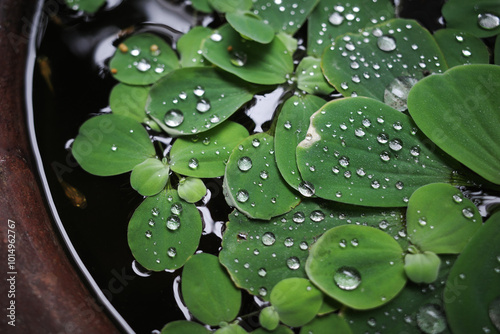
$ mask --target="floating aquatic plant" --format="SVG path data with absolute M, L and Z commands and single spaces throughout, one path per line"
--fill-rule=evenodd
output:
M 334 326 L 339 333 L 387 332 L 432 333 L 500 332 L 498 219 L 495 207 L 479 210 L 467 187 L 483 188 L 495 194 L 500 183 L 499 91 L 500 67 L 488 64 L 491 51 L 481 38 L 499 33 L 498 4 L 486 1 L 449 0 L 442 9 L 448 27 L 431 33 L 414 20 L 396 18 L 392 2 L 380 0 L 322 1 L 198 0 L 189 3 L 198 13 L 218 13 L 223 23 L 217 27 L 194 27 L 173 44 L 152 33 L 136 33 L 121 39 L 109 64 L 110 74 L 119 82 L 110 93 L 110 114 L 92 117 L 82 125 L 71 150 L 83 169 L 101 177 L 131 172 L 130 185 L 146 198 L 132 214 L 128 229 L 128 244 L 137 262 L 150 271 L 176 270 L 183 267 L 181 289 L 184 303 L 197 321 L 172 321 L 163 328 L 161 333 L 246 333 L 241 297 L 250 294 L 260 299 L 259 322 L 252 333 L 290 333 L 301 326 L 300 333 L 328 333 Z M 211 194 L 202 178 L 214 178 L 221 184 L 227 204 L 235 209 L 226 218 L 220 251 L 213 255 L 198 250 L 204 222 L 198 209 Z M 267 91 L 283 92 L 275 110 L 257 110 L 271 120 L 263 133 L 251 133 L 244 116 Z M 307 47 L 302 39 L 300 27 L 307 27 Z M 499 42 L 497 38 L 493 58 L 498 65 Z

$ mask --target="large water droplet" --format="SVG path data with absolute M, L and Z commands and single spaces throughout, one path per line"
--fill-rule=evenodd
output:
M 176 215 L 180 215 L 182 213 L 183 209 L 182 204 L 177 202 L 178 203 L 174 203 L 171 207 L 171 212 Z
M 288 258 L 286 262 L 289 269 L 295 270 L 299 269 L 300 265 L 300 261 L 297 257 L 293 256 L 289 258 Z
M 314 195 L 315 193 L 315 188 L 313 184 L 307 181 L 303 181 L 298 185 L 298 189 L 301 194 L 306 197 L 310 197 Z
M 244 156 L 239 159 L 237 163 L 238 167 L 241 171 L 245 172 L 251 169 L 252 167 L 252 161 L 250 157 Z
M 236 195 L 236 198 L 238 202 L 243 203 L 249 200 L 249 195 L 247 191 L 245 190 L 239 190 Z
M 181 222 L 180 223 L 180 218 L 176 215 L 171 215 L 167 220 L 166 226 L 169 230 L 173 231 L 177 230 L 180 226 Z
M 170 258 L 174 258 L 177 254 L 177 252 L 176 248 L 172 247 L 170 247 L 169 249 L 168 247 L 167 254 Z
M 334 12 L 333 14 L 329 16 L 329 19 L 328 19 L 331 24 L 335 26 L 339 26 L 343 22 L 344 18 L 344 16 L 337 12 Z
M 164 121 L 167 126 L 172 127 L 178 127 L 183 122 L 184 118 L 183 112 L 177 109 L 171 109 L 165 114 Z
M 239 51 L 231 51 L 230 54 L 230 60 L 233 65 L 238 67 L 242 67 L 246 64 L 247 60 L 247 55 L 245 52 Z
M 189 168 L 194 170 L 198 168 L 199 167 L 199 163 L 197 159 L 195 158 L 191 158 L 188 162 L 188 166 Z
M 392 51 L 396 49 L 396 43 L 395 39 L 391 36 L 383 35 L 378 38 L 377 43 L 378 48 L 383 51 L 388 52 Z
M 338 161 L 341 166 L 346 167 L 348 166 L 350 162 L 348 157 L 343 156 L 343 157 L 340 158 L 339 161 Z
M 354 133 L 356 134 L 354 135 L 358 137 L 362 137 L 366 134 L 365 133 L 364 129 L 360 128 L 359 128 L 357 129 L 356 129 Z
M 222 40 L 223 39 L 222 35 L 221 35 L 218 33 L 213 33 L 210 37 L 211 40 L 215 42 L 218 42 Z
M 266 246 L 270 246 L 274 244 L 276 240 L 275 236 L 274 234 L 270 232 L 265 232 L 267 233 L 264 233 L 261 239 L 262 243 Z
M 309 247 L 307 242 L 303 241 L 299 244 L 299 248 L 302 250 L 308 250 Z
M 269 173 L 265 170 L 261 171 L 259 175 L 260 175 L 261 179 L 265 180 L 266 179 L 269 177 Z
M 211 109 L 211 105 L 209 101 L 210 100 L 205 99 L 201 99 L 197 102 L 196 109 L 196 110 L 202 113 L 204 113 L 210 110 Z
M 464 208 L 462 211 L 462 213 L 464 217 L 469 219 L 473 218 L 474 214 L 473 210 L 470 208 Z
M 258 275 L 261 277 L 265 277 L 267 274 L 267 272 L 265 268 L 260 268 L 258 271 Z
M 385 133 L 380 133 L 377 137 L 377 141 L 382 144 L 386 144 L 387 143 L 389 138 L 387 134 Z
M 386 162 L 390 160 L 390 156 L 388 152 L 387 151 L 383 151 L 380 155 L 380 157 L 382 161 L 386 161 Z
M 418 326 L 424 333 L 431 334 L 437 334 L 443 332 L 447 327 L 445 318 L 442 312 L 438 306 L 433 304 L 425 305 L 419 309 L 416 317 Z
M 202 97 L 205 93 L 205 91 L 202 86 L 197 86 L 193 91 L 194 95 L 198 97 Z
M 293 238 L 289 237 L 284 240 L 284 245 L 287 247 L 292 247 L 294 245 L 294 241 Z
M 335 271 L 333 279 L 335 283 L 340 289 L 345 290 L 354 290 L 360 285 L 361 281 L 361 276 L 358 270 L 352 267 L 344 266 Z
M 152 207 L 151 214 L 156 217 L 157 216 L 158 216 L 160 212 L 158 208 L 154 207 L 153 209 Z
M 320 222 L 324 220 L 325 218 L 325 214 L 320 210 L 313 210 L 310 215 L 310 219 L 315 222 Z
M 394 139 L 389 142 L 389 148 L 393 150 L 394 151 L 400 151 L 403 147 L 402 141 L 399 139 Z
M 152 232 L 148 230 L 148 231 L 145 232 L 145 237 L 149 239 L 152 237 Z
M 483 29 L 487 30 L 491 30 L 497 28 L 500 24 L 500 18 L 497 16 L 493 14 L 489 13 L 485 13 L 483 14 L 479 14 L 478 17 L 478 25 Z
M 464 200 L 463 199 L 461 194 L 454 194 L 452 197 L 454 202 L 456 203 L 460 203 Z
M 149 70 L 151 67 L 151 65 L 148 60 L 144 59 L 141 59 L 136 65 L 137 70 L 141 72 L 145 72 Z
M 296 223 L 301 224 L 299 223 L 303 223 L 305 220 L 305 214 L 303 212 L 299 211 L 299 212 L 294 213 L 292 220 Z
M 386 88 L 384 92 L 384 103 L 399 111 L 405 111 L 407 108 L 407 100 L 410 89 L 419 81 L 413 77 L 407 76 L 401 76 L 394 79 Z

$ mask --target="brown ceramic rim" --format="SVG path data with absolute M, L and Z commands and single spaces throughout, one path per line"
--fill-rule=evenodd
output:
M 56 215 L 52 215 L 50 209 L 51 199 L 45 200 L 42 189 L 45 181 L 42 169 L 38 174 L 36 163 L 38 153 L 35 140 L 30 144 L 28 123 L 33 123 L 30 115 L 31 105 L 31 84 L 35 54 L 28 52 L 34 49 L 34 38 L 42 11 L 50 6 L 62 6 L 62 0 L 0 0 L 0 215 L 0 274 L 2 282 L 0 286 L 0 333 L 115 333 L 132 331 L 105 299 L 84 267 L 77 266 L 82 263 L 77 257 L 70 259 L 67 255 L 74 248 L 63 239 L 65 234 Z M 15 245 L 15 258 L 14 267 L 8 268 L 8 255 L 9 244 Z M 13 302 L 15 307 L 14 312 L 6 310 Z M 8 277 L 12 280 L 5 284 Z

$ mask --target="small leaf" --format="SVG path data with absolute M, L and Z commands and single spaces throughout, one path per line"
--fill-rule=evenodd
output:
M 342 36 L 337 37 L 333 46 L 325 50 L 322 60 L 322 66 L 326 78 L 343 96 L 364 96 L 383 101 L 390 106 L 399 110 L 405 110 L 406 100 L 409 89 L 419 80 L 430 73 L 441 73 L 447 69 L 443 54 L 431 34 L 414 20 L 394 19 L 381 24 L 368 28 L 361 33 Z
M 452 254 L 459 254 L 482 224 L 482 220 L 479 212 L 475 205 L 469 199 L 465 198 L 459 190 L 448 184 L 435 183 L 424 186 L 416 190 L 411 197 L 408 205 L 407 216 L 407 229 L 409 238 L 421 251 L 430 251 L 439 254 L 445 253 Z
M 275 131 L 276 162 L 282 176 L 289 185 L 297 190 L 303 181 L 300 175 L 297 165 L 296 155 L 289 153 L 295 150 L 299 142 L 305 139 L 310 120 L 310 116 L 324 105 L 326 101 L 318 97 L 311 95 L 298 96 L 294 95 L 285 102 L 279 115 Z
M 318 317 L 314 319 L 309 323 L 302 327 L 299 334 L 322 333 L 330 333 L 331 329 L 335 329 L 335 334 L 351 334 L 353 333 L 350 328 L 348 322 L 340 316 L 336 314 L 332 314 L 327 316 L 322 317 Z
M 429 284 L 434 282 L 437 279 L 441 262 L 440 258 L 433 252 L 425 251 L 426 252 L 415 254 L 406 254 L 405 259 L 405 263 L 404 267 L 407 277 L 412 281 L 416 283 L 425 283 Z
M 452 167 L 458 164 L 432 145 L 429 141 L 416 127 L 410 118 L 378 101 L 371 99 L 359 97 L 335 100 L 326 104 L 311 117 L 311 124 L 306 137 L 297 147 L 297 162 L 302 178 L 315 188 L 315 195 L 327 199 L 346 203 L 370 206 L 406 206 L 410 195 L 422 185 L 438 182 L 456 182 Z
M 204 327 L 200 324 L 195 322 L 182 320 L 176 320 L 178 321 L 173 321 L 169 323 L 163 327 L 160 334 L 210 334 L 210 331 Z
M 182 201 L 174 189 L 167 192 L 163 191 L 156 196 L 146 198 L 135 211 L 129 223 L 128 230 L 128 243 L 134 257 L 142 266 L 150 270 L 159 271 L 167 269 L 173 270 L 182 267 L 187 260 L 197 250 L 202 230 L 202 224 L 200 214 L 194 205 Z
M 496 35 L 500 33 L 500 5 L 497 1 L 485 0 L 477 0 L 473 1 L 467 0 L 448 0 L 442 8 L 442 13 L 448 28 L 460 29 L 460 30 L 468 32 L 480 38 L 488 37 Z
M 306 272 L 311 281 L 329 296 L 354 309 L 369 309 L 377 307 L 386 303 L 396 296 L 404 286 L 406 282 L 402 255 L 403 251 L 397 242 L 388 234 L 372 227 L 352 225 L 334 227 L 322 235 L 312 247 L 306 265 Z
M 135 166 L 132 171 L 130 180 L 131 186 L 143 196 L 153 196 L 160 192 L 166 185 L 169 178 L 169 174 L 170 168 L 159 160 L 155 158 L 148 158 L 147 160 Z
M 308 280 L 304 278 L 288 278 L 279 282 L 272 290 L 270 297 L 271 304 L 279 315 L 279 319 L 285 324 L 294 327 L 299 327 L 306 324 L 314 318 L 321 307 L 322 301 L 322 293 Z
M 226 18 L 229 24 L 239 33 L 249 39 L 263 44 L 268 44 L 274 39 L 275 33 L 272 27 L 266 23 L 258 16 L 248 11 L 244 11 L 238 10 L 233 12 L 226 14 Z
M 216 177 L 224 175 L 227 161 L 233 149 L 239 142 L 248 137 L 248 132 L 245 127 L 237 123 L 231 121 L 227 121 L 219 126 L 194 137 L 179 137 L 174 143 L 170 152 L 170 164 L 173 171 L 183 175 L 197 177 Z
M 261 326 L 270 331 L 271 331 L 275 330 L 278 326 L 280 322 L 279 314 L 273 306 L 270 306 L 263 308 L 259 314 L 259 322 Z
M 170 46 L 161 38 L 155 35 L 148 33 L 134 35 L 129 37 L 120 44 L 110 62 L 110 67 L 112 75 L 119 81 L 132 85 L 147 85 L 153 83 L 174 69 L 179 67 L 177 56 Z
M 446 313 L 452 332 L 457 334 L 476 333 L 489 333 L 500 332 L 500 325 L 498 316 L 500 309 L 499 301 L 500 291 L 499 277 L 500 273 L 500 244 L 497 239 L 500 234 L 500 213 L 496 211 L 477 232 L 463 250 L 451 271 L 446 283 L 446 287 L 444 292 Z
M 278 1 L 254 0 L 254 13 L 261 17 L 270 24 L 277 33 L 281 31 L 293 36 L 303 25 L 307 18 L 320 0 L 308 0 L 286 1 Z
M 111 114 L 93 117 L 88 120 L 80 127 L 78 135 L 72 145 L 72 152 L 75 158 L 83 169 L 92 174 L 102 176 L 116 175 L 130 171 L 138 164 L 155 155 L 155 150 L 147 132 L 140 123 L 129 118 Z
M 296 70 L 297 76 L 297 87 L 311 94 L 330 94 L 334 89 L 328 82 L 325 78 L 322 72 L 320 65 L 320 59 L 312 57 L 306 57 L 301 60 Z
M 200 26 L 196 26 L 178 39 L 177 44 L 177 50 L 180 55 L 180 63 L 181 67 L 187 67 L 206 66 L 210 64 L 208 63 L 200 52 L 202 43 L 205 38 L 209 37 L 213 33 L 212 29 Z
M 78 11 L 83 11 L 87 13 L 94 13 L 98 11 L 106 2 L 106 0 L 64 0 L 67 6 L 73 10 Z
M 490 56 L 489 51 L 487 47 L 482 40 L 469 33 L 453 29 L 440 29 L 434 33 L 434 36 L 445 57 L 447 64 L 449 68 L 460 65 L 479 64 L 488 64 Z
M 204 253 L 194 255 L 190 258 L 183 268 L 181 289 L 184 301 L 192 314 L 199 320 L 211 326 L 215 326 L 224 321 L 229 322 L 233 320 L 238 314 L 241 304 L 241 292 L 236 288 L 224 269 L 219 263 L 217 257 L 213 255 Z
M 211 62 L 224 70 L 233 74 L 248 82 L 259 84 L 268 85 L 283 83 L 287 80 L 287 76 L 293 72 L 293 62 L 292 55 L 286 48 L 280 39 L 273 39 L 272 43 L 262 44 L 248 40 L 244 38 L 229 25 L 224 25 L 217 30 L 211 37 L 205 40 L 203 48 L 203 55 Z
M 298 206 L 288 213 L 264 223 L 260 220 L 250 219 L 235 210 L 229 217 L 229 222 L 223 235 L 222 250 L 219 255 L 220 261 L 228 270 L 235 284 L 251 293 L 265 300 L 269 300 L 269 295 L 273 287 L 284 278 L 295 277 L 307 278 L 304 268 L 309 253 L 309 249 L 323 233 L 333 227 L 348 224 L 356 224 L 372 226 L 388 233 L 400 242 L 402 247 L 407 248 L 409 243 L 401 235 L 404 231 L 402 210 L 369 208 L 339 204 L 335 205 L 321 205 L 311 200 L 304 200 Z
M 489 181 L 500 185 L 500 132 L 497 127 L 500 122 L 500 111 L 498 102 L 500 98 L 500 67 L 495 65 L 477 65 L 457 66 L 451 69 L 444 74 L 427 77 L 416 85 L 412 90 L 408 98 L 408 106 L 411 115 L 421 130 L 438 146 L 453 157 Z M 470 92 L 470 87 L 474 87 L 474 93 Z
M 169 135 L 174 136 L 194 134 L 206 131 L 220 124 L 239 109 L 242 105 L 249 101 L 257 91 L 263 88 L 251 85 L 232 75 L 212 67 L 192 67 L 175 70 L 156 83 L 151 89 L 146 109 L 150 115 Z
M 370 0 L 321 0 L 310 16 L 308 23 L 308 39 L 307 50 L 308 54 L 317 57 L 321 57 L 324 50 L 332 45 L 336 37 L 350 32 L 355 33 L 368 26 L 382 22 L 393 18 L 395 10 L 390 0 L 380 0 L 376 1 Z
M 224 189 L 227 202 L 250 217 L 260 219 L 267 219 L 288 212 L 300 202 L 299 197 L 286 183 L 281 176 L 275 162 L 274 153 L 274 138 L 265 133 L 259 133 L 249 137 L 240 143 L 232 152 L 227 163 L 224 181 Z
M 193 177 L 186 177 L 188 178 L 183 178 L 179 180 L 178 193 L 180 198 L 184 200 L 189 203 L 194 203 L 200 200 L 206 195 L 207 189 L 205 185 L 201 179 Z

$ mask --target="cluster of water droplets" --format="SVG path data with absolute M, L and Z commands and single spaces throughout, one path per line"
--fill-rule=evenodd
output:
M 132 64 L 128 66 L 129 68 L 134 67 L 141 73 L 146 73 L 152 71 L 157 74 L 162 74 L 165 70 L 165 64 L 161 63 L 157 57 L 161 55 L 161 50 L 158 45 L 154 44 L 150 45 L 149 50 L 144 50 L 136 46 L 130 47 L 123 43 L 118 46 L 119 51 L 124 54 L 129 54 L 133 59 Z M 120 69 L 112 69 L 112 71 L 117 71 Z
M 301 18 L 297 14 L 305 15 L 305 8 L 300 8 L 300 5 L 296 2 L 291 3 L 285 0 L 274 0 L 266 2 L 259 7 L 254 6 L 253 13 L 258 16 L 260 12 L 273 11 L 277 8 L 281 15 L 286 15 L 291 18 L 291 19 L 283 23 L 281 30 L 286 31 L 290 29 L 295 30 L 299 29 L 301 26 Z

